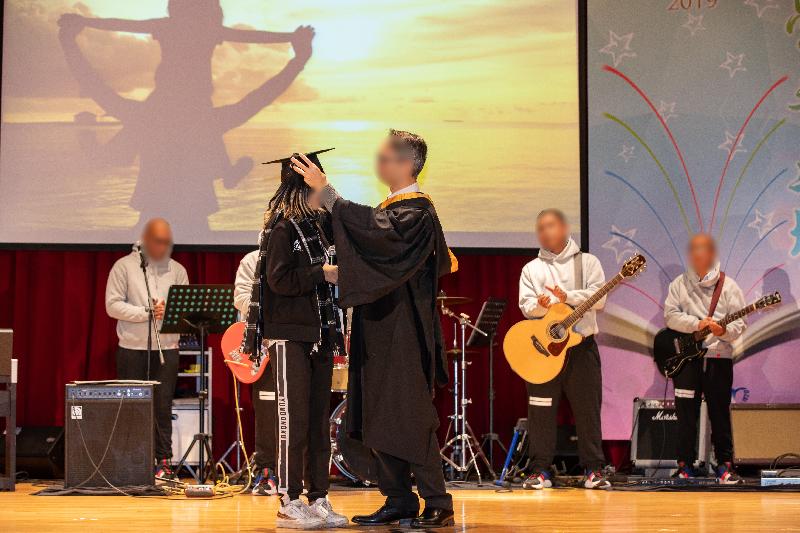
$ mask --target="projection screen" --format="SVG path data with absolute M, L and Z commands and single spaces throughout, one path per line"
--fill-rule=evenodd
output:
M 254 244 L 266 203 L 276 186 L 279 168 L 260 163 L 296 152 L 335 147 L 322 161 L 332 182 L 346 198 L 376 206 L 388 193 L 373 176 L 374 152 L 390 127 L 422 134 L 429 144 L 429 158 L 419 183 L 432 197 L 452 247 L 533 247 L 532 220 L 539 209 L 558 206 L 568 214 L 577 233 L 580 229 L 576 2 L 559 0 L 396 2 L 381 0 L 265 2 L 254 0 L 82 0 L 7 0 L 4 15 L 2 90 L 2 150 L 0 154 L 0 243 L 126 243 L 135 238 L 144 219 L 161 215 L 173 223 L 176 242 L 184 244 Z M 312 25 L 316 32 L 309 61 L 296 62 L 292 33 L 299 25 Z

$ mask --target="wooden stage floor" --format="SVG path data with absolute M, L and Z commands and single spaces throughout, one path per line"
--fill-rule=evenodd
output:
M 669 493 L 595 492 L 578 489 L 556 489 L 536 493 L 519 490 L 499 494 L 491 490 L 454 490 L 457 526 L 439 531 L 511 532 L 516 531 L 594 531 L 613 532 L 656 531 L 660 532 L 689 531 L 709 532 L 800 531 L 800 493 Z M 118 496 L 31 496 L 37 488 L 29 484 L 20 484 L 14 493 L 0 492 L 0 532 L 88 532 L 187 533 L 204 531 L 249 532 L 273 531 L 278 498 L 244 495 L 215 500 L 172 500 Z M 383 502 L 377 490 L 338 490 L 330 495 L 336 509 L 348 515 L 372 511 Z M 367 532 L 371 529 L 353 528 L 339 530 Z M 388 527 L 372 531 L 399 531 Z

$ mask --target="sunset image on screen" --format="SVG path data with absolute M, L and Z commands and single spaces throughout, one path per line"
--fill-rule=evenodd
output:
M 431 196 L 453 246 L 531 247 L 531 220 L 542 207 L 561 207 L 579 229 L 578 129 L 576 23 L 575 3 L 558 0 L 405 2 L 304 0 L 295 2 L 168 0 L 111 1 L 7 0 L 4 21 L 0 241 L 73 242 L 128 242 L 143 219 L 163 215 L 173 223 L 179 243 L 254 244 L 266 202 L 277 185 L 279 167 L 260 164 L 296 152 L 336 147 L 321 158 L 326 173 L 344 197 L 375 206 L 388 194 L 373 176 L 374 151 L 390 127 L 422 134 L 429 146 L 428 161 L 419 181 L 422 189 Z M 293 42 L 286 35 L 305 25 L 313 28 Z

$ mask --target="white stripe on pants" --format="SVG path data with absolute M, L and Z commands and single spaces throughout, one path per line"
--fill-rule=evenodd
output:
M 278 481 L 278 493 L 285 494 L 288 490 L 289 443 L 290 417 L 288 406 L 288 388 L 286 366 L 286 348 L 285 341 L 277 341 L 275 344 L 276 386 L 278 429 L 278 455 L 277 459 Z

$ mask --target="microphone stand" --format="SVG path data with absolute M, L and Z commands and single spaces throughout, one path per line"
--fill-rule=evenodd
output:
M 148 368 L 148 381 L 150 377 L 149 367 L 151 358 L 152 332 L 155 331 L 156 341 L 161 365 L 165 364 L 159 332 L 156 327 L 156 322 L 153 309 L 153 299 L 151 294 L 147 272 L 148 261 L 144 254 L 141 245 L 138 250 L 141 261 L 140 266 L 142 270 L 144 278 L 148 302 L 148 335 L 147 346 Z

